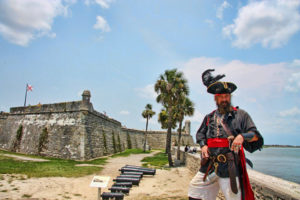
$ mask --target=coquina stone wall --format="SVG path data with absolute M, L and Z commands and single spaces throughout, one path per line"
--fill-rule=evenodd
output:
M 275 177 L 258 172 L 254 170 L 249 170 L 248 168 L 248 173 L 251 185 L 255 195 L 255 199 L 260 200 L 296 200 L 300 199 L 300 184 L 288 181 Z M 184 152 L 184 149 L 181 149 L 180 154 L 180 158 L 181 162 L 185 164 L 192 174 L 196 174 L 199 171 L 201 158 L 199 153 L 193 154 Z M 173 147 L 172 153 L 176 152 L 177 147 Z M 221 195 L 217 195 L 221 199 L 226 199 Z
M 105 115 L 94 110 L 90 100 L 90 91 L 84 91 L 82 101 L 38 105 L 32 106 L 11 108 L 9 113 L 0 112 L 0 148 L 11 151 L 19 152 L 27 154 L 42 155 L 61 158 L 79 160 L 85 160 L 115 153 L 122 151 L 128 148 L 143 148 L 145 131 L 126 128 L 122 127 L 121 123 Z M 147 135 L 147 142 L 151 148 L 165 148 L 166 132 L 149 131 Z M 192 136 L 183 134 L 183 143 L 194 144 Z M 177 134 L 173 134 L 171 139 L 175 142 Z
M 156 149 L 165 148 L 166 144 L 166 132 L 160 131 L 148 131 L 147 134 L 147 144 L 149 144 L 152 149 Z M 142 142 L 138 145 L 143 145 L 144 143 L 144 137 L 145 131 L 138 130 L 132 129 L 127 129 L 123 128 L 123 131 L 128 133 L 131 135 L 136 135 L 133 137 L 138 138 L 140 139 L 136 141 Z M 181 145 L 193 145 L 194 143 L 192 136 L 186 134 L 182 134 L 181 139 Z M 178 140 L 178 134 L 174 133 L 172 133 L 171 140 L 173 145 L 177 144 Z

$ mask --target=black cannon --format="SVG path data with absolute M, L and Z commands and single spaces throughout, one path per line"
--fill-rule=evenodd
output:
M 112 192 L 119 192 L 127 194 L 129 193 L 130 188 L 124 187 L 112 186 L 112 187 L 108 189 Z
M 117 182 L 113 184 L 112 187 L 116 186 L 117 187 L 126 187 L 131 188 L 132 186 L 132 182 Z
M 118 177 L 123 177 L 136 178 L 141 179 L 142 178 L 141 175 L 130 175 L 126 174 L 122 174 Z
M 123 200 L 124 198 L 124 194 L 122 193 L 104 192 L 103 192 L 101 196 L 103 200 L 108 200 L 112 198 L 114 198 L 116 200 Z
M 141 179 L 143 177 L 143 173 L 141 172 L 133 172 L 127 171 L 123 171 L 122 174 L 127 175 L 141 175 Z
M 149 170 L 155 170 L 155 169 L 138 166 L 130 165 L 126 165 L 123 167 L 134 168 L 142 169 Z
M 140 169 L 145 170 L 154 171 L 154 175 L 156 173 L 156 169 L 149 168 L 138 166 L 130 165 L 126 165 L 122 168 L 127 168 Z
M 156 171 L 154 170 L 139 169 L 135 168 L 122 167 L 122 168 L 118 170 L 121 171 L 123 174 L 126 170 L 126 172 L 142 172 L 144 176 L 145 175 L 155 175 Z
M 132 182 L 132 185 L 139 185 L 140 179 L 134 178 L 120 177 L 118 177 L 115 179 L 112 180 L 118 183 L 121 182 Z

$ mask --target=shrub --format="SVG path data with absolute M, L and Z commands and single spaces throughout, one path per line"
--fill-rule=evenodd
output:
M 118 139 L 117 137 L 118 141 L 118 149 L 120 153 L 122 151 L 121 147 L 120 134 L 118 134 Z
M 23 134 L 23 127 L 24 126 L 20 125 L 16 133 L 16 139 L 14 141 L 12 151 L 15 151 L 16 153 L 17 149 L 19 149 Z
M 115 137 L 115 133 L 113 131 L 112 134 L 112 139 L 114 152 L 115 154 L 117 152 L 116 147 Z
M 46 145 L 44 145 L 48 138 L 48 133 L 47 128 L 44 128 L 39 138 L 38 153 L 40 154 L 42 150 L 45 146 Z
M 132 149 L 132 146 L 130 137 L 128 131 L 127 134 L 127 147 L 128 149 Z
M 106 135 L 104 131 L 102 133 L 103 140 L 104 150 L 105 150 L 104 154 L 108 153 L 107 152 L 107 148 Z

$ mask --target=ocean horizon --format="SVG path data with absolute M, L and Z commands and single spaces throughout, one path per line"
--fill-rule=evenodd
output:
M 269 175 L 300 184 L 300 148 L 272 147 L 268 147 L 261 150 L 262 151 L 257 151 L 253 153 L 246 152 L 246 157 L 252 161 L 253 165 L 253 170 Z

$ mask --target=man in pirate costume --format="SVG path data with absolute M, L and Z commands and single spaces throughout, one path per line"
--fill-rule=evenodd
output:
M 231 105 L 231 93 L 235 91 L 237 87 L 234 83 L 228 82 L 224 82 L 218 81 L 226 75 L 219 75 L 215 77 L 211 76 L 212 69 L 207 69 L 202 75 L 203 84 L 207 87 L 207 92 L 213 94 L 217 105 L 217 110 L 206 115 L 196 135 L 197 143 L 199 143 L 201 148 L 201 167 L 199 171 L 191 181 L 188 194 L 190 200 L 202 199 L 203 200 L 215 200 L 220 189 L 227 200 L 251 200 L 255 198 L 250 184 L 246 169 L 246 161 L 251 165 L 253 164 L 245 158 L 244 149 L 252 153 L 257 150 L 262 148 L 263 143 L 263 139 L 248 113 Z

